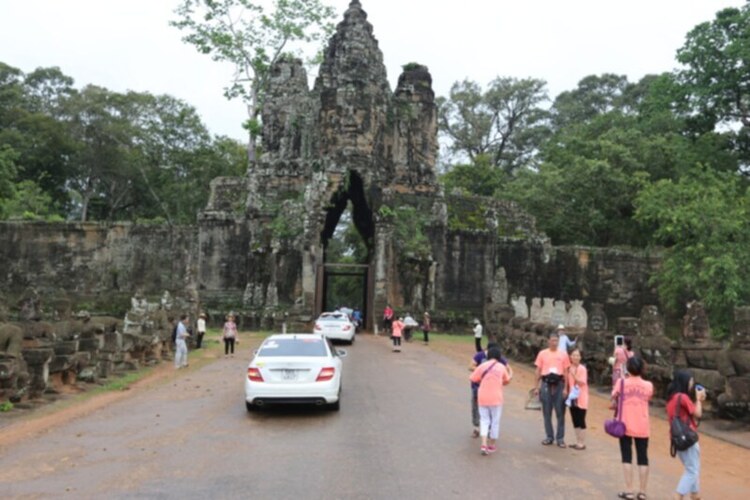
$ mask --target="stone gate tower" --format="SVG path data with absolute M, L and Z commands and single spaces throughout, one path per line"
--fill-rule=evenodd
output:
M 440 224 L 440 215 L 446 211 L 436 178 L 437 120 L 431 77 L 426 67 L 407 64 L 394 93 L 389 86 L 382 53 L 360 2 L 353 0 L 328 45 L 313 90 L 309 90 L 306 72 L 300 60 L 285 58 L 272 68 L 271 83 L 262 112 L 262 154 L 245 179 L 215 179 L 209 204 L 200 217 L 201 260 L 200 285 L 205 301 L 237 303 L 237 291 L 241 289 L 243 309 L 255 311 L 283 311 L 304 321 L 318 312 L 321 274 L 325 263 L 324 249 L 349 201 L 353 207 L 353 222 L 370 250 L 368 310 L 382 309 L 386 302 L 403 303 L 396 277 L 403 274 L 393 241 L 392 211 L 381 207 L 411 206 L 429 215 L 429 225 Z M 426 274 L 417 280 L 422 287 Z
M 504 271 L 498 272 L 496 245 L 498 227 L 506 229 L 502 207 L 491 201 L 451 203 L 463 207 L 465 214 L 485 232 L 464 237 L 451 230 L 444 196 L 436 179 L 437 114 L 431 76 L 426 67 L 414 63 L 405 65 L 394 92 L 390 89 L 381 51 L 359 0 L 353 0 L 329 43 L 313 89 L 309 90 L 307 76 L 301 60 L 284 58 L 271 69 L 271 80 L 262 112 L 262 153 L 256 165 L 251 165 L 245 178 L 220 178 L 213 181 L 209 204 L 200 217 L 199 292 L 204 303 L 222 310 L 237 309 L 250 316 L 280 319 L 281 314 L 305 324 L 322 310 L 327 267 L 325 249 L 343 212 L 351 202 L 353 222 L 367 247 L 365 311 L 369 326 L 387 303 L 416 313 L 437 307 L 469 308 L 480 314 L 486 297 L 497 296 L 498 284 L 504 290 Z M 533 221 L 524 220 L 522 226 L 533 229 Z

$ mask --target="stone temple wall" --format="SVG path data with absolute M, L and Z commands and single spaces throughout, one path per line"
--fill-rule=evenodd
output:
M 165 290 L 180 292 L 189 286 L 196 265 L 198 232 L 196 227 L 141 226 L 127 223 L 106 224 L 101 223 L 1 222 L 0 227 L 0 289 L 6 303 L 14 304 L 27 288 L 32 287 L 49 301 L 58 298 L 66 298 L 95 311 L 121 314 L 128 308 L 130 298 L 137 292 L 147 295 L 159 295 Z

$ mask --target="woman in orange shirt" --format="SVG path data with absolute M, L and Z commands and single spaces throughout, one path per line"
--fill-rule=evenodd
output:
M 570 393 L 569 398 L 570 402 L 569 406 L 576 437 L 576 444 L 569 447 L 577 450 L 586 450 L 585 442 L 586 414 L 588 406 L 589 394 L 589 389 L 587 381 L 587 370 L 585 366 L 581 364 L 581 350 L 575 347 L 570 354 L 571 365 L 568 369 L 567 377 L 567 381 Z M 577 397 L 573 399 L 570 398 L 577 389 Z
M 470 377 L 471 382 L 479 383 L 477 399 L 479 407 L 481 446 L 480 451 L 482 455 L 487 455 L 496 451 L 496 442 L 499 436 L 500 420 L 502 416 L 503 394 L 503 386 L 508 384 L 512 377 L 512 371 L 502 363 L 501 351 L 496 347 L 492 347 L 487 354 L 488 360 L 477 367 Z
M 645 500 L 649 472 L 648 445 L 650 433 L 649 410 L 649 402 L 653 395 L 653 384 L 643 379 L 644 363 L 640 357 L 630 357 L 627 362 L 626 366 L 629 377 L 622 379 L 615 387 L 612 393 L 613 399 L 622 397 L 622 413 L 621 418 L 625 425 L 626 431 L 625 435 L 620 438 L 620 447 L 626 490 L 618 494 L 618 498 Z M 639 492 L 636 497 L 632 492 L 633 480 L 632 451 L 633 441 L 635 442 L 640 486 Z

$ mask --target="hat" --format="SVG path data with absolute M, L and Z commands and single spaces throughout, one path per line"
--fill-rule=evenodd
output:
M 554 330 L 557 331 L 565 330 L 565 326 L 562 324 L 558 324 L 557 328 Z
M 204 318 L 206 318 L 206 314 L 204 313 L 200 313 L 199 317 L 202 318 L 206 319 Z
M 475 324 L 479 324 L 480 322 L 478 318 L 474 318 L 473 323 Z
M 425 311 L 424 314 L 424 316 L 428 316 L 428 317 L 430 316 L 429 312 Z

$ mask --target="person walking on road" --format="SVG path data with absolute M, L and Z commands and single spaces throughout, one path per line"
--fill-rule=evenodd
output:
M 649 471 L 648 448 L 650 432 L 649 402 L 653 395 L 653 384 L 643 379 L 644 363 L 640 357 L 632 357 L 627 361 L 626 368 L 629 376 L 621 380 L 615 387 L 612 393 L 612 399 L 622 398 L 622 413 L 621 417 L 626 429 L 625 435 L 620 438 L 620 447 L 625 485 L 626 490 L 618 494 L 618 498 L 645 500 Z M 633 492 L 633 481 L 632 450 L 634 441 L 636 450 L 639 478 L 639 491 L 636 496 Z
M 702 416 L 702 404 L 706 397 L 705 389 L 696 388 L 691 372 L 687 370 L 677 370 L 668 390 L 668 401 L 666 408 L 669 423 L 675 418 L 679 418 L 697 434 L 698 421 Z M 675 499 L 680 500 L 688 498 L 695 500 L 699 498 L 700 474 L 700 446 L 698 441 L 685 451 L 675 451 L 684 467 L 684 471 L 677 486 Z M 690 395 L 694 389 L 695 395 L 694 401 Z
M 394 315 L 394 311 L 390 305 L 386 305 L 383 315 L 383 327 L 384 331 L 390 334 L 392 326 Z
M 512 371 L 501 362 L 502 357 L 499 348 L 493 347 L 486 352 L 488 359 L 474 370 L 470 378 L 471 382 L 479 385 L 478 392 L 478 403 L 479 407 L 481 444 L 480 451 L 482 455 L 487 455 L 496 451 L 496 443 L 499 436 L 500 422 L 502 416 L 503 396 L 503 387 L 512 380 Z
M 201 313 L 197 321 L 196 328 L 197 333 L 196 334 L 196 349 L 200 349 L 202 347 L 202 343 L 204 336 L 206 332 L 206 313 Z
M 564 401 L 567 396 L 567 383 L 565 375 L 570 365 L 569 355 L 559 349 L 559 338 L 556 332 L 551 332 L 548 341 L 548 348 L 539 352 L 535 361 L 536 371 L 536 382 L 533 393 L 540 396 L 546 436 L 542 443 L 544 445 L 552 445 L 556 440 L 558 447 L 565 448 L 565 411 Z M 557 431 L 555 435 L 552 423 L 552 413 L 554 409 L 557 419 Z
M 403 334 L 404 326 L 404 322 L 400 316 L 396 321 L 393 321 L 392 325 L 392 333 L 391 335 L 393 343 L 393 352 L 401 352 L 401 342 Z
M 188 352 L 186 339 L 190 336 L 187 330 L 188 316 L 184 314 L 180 316 L 180 320 L 176 326 L 175 341 L 175 368 L 178 369 L 188 366 Z
M 476 352 L 481 352 L 482 350 L 481 344 L 482 340 L 483 332 L 483 328 L 478 318 L 476 318 L 472 321 L 474 325 L 473 330 L 475 342 L 475 348 Z
M 423 334 L 424 345 L 429 345 L 429 333 L 432 328 L 431 324 L 431 320 L 429 312 L 425 311 L 423 317 L 423 321 L 421 327 Z
M 574 348 L 570 354 L 570 359 L 571 365 L 568 369 L 567 373 L 569 393 L 566 403 L 569 406 L 573 425 L 576 437 L 576 443 L 570 447 L 575 450 L 585 450 L 586 415 L 588 406 L 589 394 L 589 390 L 587 378 L 587 370 L 585 366 L 580 363 L 582 357 L 580 348 Z
M 222 338 L 224 343 L 225 351 L 225 358 L 231 354 L 231 357 L 234 357 L 234 353 L 235 345 L 237 342 L 237 327 L 235 321 L 235 317 L 232 313 L 226 317 L 227 320 L 224 325 Z

